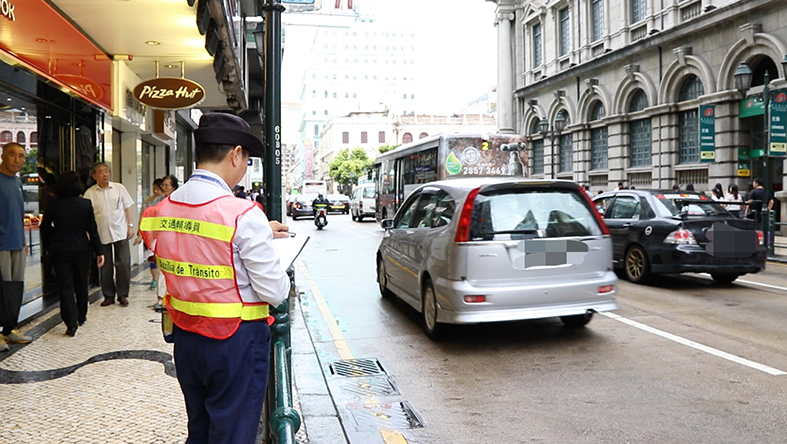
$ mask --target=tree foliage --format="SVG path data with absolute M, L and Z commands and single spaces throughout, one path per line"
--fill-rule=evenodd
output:
M 379 154 L 382 154 L 397 148 L 402 145 L 383 145 L 379 147 Z
M 367 169 L 372 165 L 372 161 L 368 157 L 366 151 L 362 148 L 358 147 L 351 149 L 345 149 L 337 153 L 336 157 L 329 163 L 329 175 L 335 182 L 341 186 L 345 193 L 349 192 L 356 180 L 363 175 L 367 174 Z

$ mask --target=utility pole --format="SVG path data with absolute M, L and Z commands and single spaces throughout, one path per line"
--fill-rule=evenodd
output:
M 265 93 L 264 98 L 264 112 L 265 144 L 266 148 L 264 176 L 265 190 L 265 211 L 269 220 L 283 220 L 281 191 L 282 161 L 281 106 L 281 81 L 282 47 L 281 34 L 282 30 L 281 13 L 286 9 L 278 0 L 265 0 L 265 3 L 261 6 L 265 29 L 264 68 Z

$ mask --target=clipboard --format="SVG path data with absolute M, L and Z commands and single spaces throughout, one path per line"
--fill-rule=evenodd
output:
M 279 255 L 280 263 L 285 271 L 291 267 L 296 259 L 303 250 L 310 237 L 310 236 L 294 234 L 286 238 L 273 238 L 273 245 Z

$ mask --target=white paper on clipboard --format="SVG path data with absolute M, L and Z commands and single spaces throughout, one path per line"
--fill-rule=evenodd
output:
M 286 270 L 292 266 L 295 260 L 299 255 L 310 238 L 310 236 L 300 235 L 294 235 L 293 237 L 281 238 L 273 238 L 273 244 L 279 255 L 281 267 Z

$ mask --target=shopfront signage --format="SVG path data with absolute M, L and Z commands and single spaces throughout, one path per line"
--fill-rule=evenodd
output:
M 7 0 L 0 0 L 0 11 L 4 17 L 12 21 L 16 21 L 15 12 L 15 5 Z
M 770 123 L 769 154 L 772 156 L 783 156 L 787 155 L 787 93 L 782 91 L 775 94 L 771 100 L 769 117 Z
M 112 73 L 112 61 L 107 54 L 87 37 L 57 10 L 53 8 L 51 0 L 0 0 L 0 51 L 4 59 L 12 61 L 14 66 L 19 65 L 45 79 L 54 83 L 86 101 L 107 110 L 113 109 L 111 93 Z
M 700 162 L 715 162 L 715 105 L 701 105 L 699 109 L 700 117 L 699 128 L 700 132 L 699 136 L 700 154 Z
M 750 162 L 749 149 L 747 148 L 738 148 L 737 163 L 737 177 L 749 177 L 750 175 L 749 160 Z
M 203 87 L 195 82 L 187 79 L 166 77 L 152 79 L 139 83 L 134 89 L 133 93 L 135 98 L 140 102 L 155 109 L 176 110 L 191 108 L 197 105 L 203 101 L 205 97 L 205 91 Z
M 174 139 L 176 130 L 176 119 L 174 111 L 158 110 L 154 110 L 154 125 L 153 132 L 162 137 L 168 139 Z
M 739 117 L 742 118 L 754 117 L 755 116 L 760 116 L 764 114 L 764 107 L 763 102 L 761 97 L 748 97 L 743 99 L 739 103 Z

